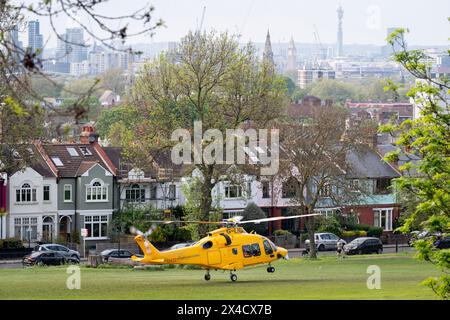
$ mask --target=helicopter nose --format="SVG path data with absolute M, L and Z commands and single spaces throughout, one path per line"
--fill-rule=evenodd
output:
M 282 258 L 286 260 L 289 260 L 288 251 L 286 249 L 282 248 L 279 247 L 278 250 L 278 258 Z

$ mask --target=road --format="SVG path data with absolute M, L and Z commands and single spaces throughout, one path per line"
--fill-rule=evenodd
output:
M 397 251 L 395 245 L 384 245 L 383 248 L 383 254 L 401 252 L 414 252 L 417 251 L 413 248 L 407 245 L 399 245 Z M 293 258 L 297 258 L 302 256 L 303 249 L 295 248 L 297 249 L 290 249 L 288 250 L 289 254 L 289 257 Z M 318 256 L 323 255 L 335 255 L 337 251 L 325 251 L 321 252 L 318 252 Z

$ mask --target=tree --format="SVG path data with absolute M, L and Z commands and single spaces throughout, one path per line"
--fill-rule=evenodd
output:
M 243 215 L 246 221 L 247 220 L 253 220 L 260 219 L 268 217 L 267 216 L 263 210 L 257 206 L 254 202 L 250 202 L 246 207 L 244 210 Z M 267 234 L 267 223 L 261 223 L 259 224 L 248 224 L 246 228 L 249 230 L 253 230 L 257 233 L 263 235 Z
M 323 100 L 331 100 L 338 104 L 342 105 L 348 100 L 350 100 L 355 97 L 354 87 L 351 84 L 339 81 L 333 80 L 328 80 L 324 79 L 316 82 L 311 87 L 309 94 L 318 97 Z
M 46 104 L 46 108 L 53 109 L 52 105 L 47 103 L 43 98 L 51 91 L 48 85 L 53 85 L 59 91 L 59 84 L 54 81 L 43 72 L 43 48 L 20 47 L 12 35 L 18 31 L 23 31 L 29 16 L 37 17 L 42 20 L 47 20 L 51 26 L 52 35 L 62 42 L 72 45 L 63 34 L 58 32 L 55 27 L 55 19 L 66 18 L 69 22 L 74 23 L 86 33 L 89 38 L 112 50 L 126 52 L 133 54 L 137 53 L 129 46 L 120 47 L 114 44 L 119 40 L 123 46 L 129 38 L 139 35 L 147 35 L 152 36 L 154 31 L 163 25 L 163 20 L 153 20 L 154 6 L 147 6 L 130 13 L 125 11 L 118 15 L 110 15 L 97 12 L 98 8 L 108 1 L 86 0 L 81 1 L 71 0 L 56 0 L 52 1 L 44 0 L 27 0 L 23 1 L 1 0 L 0 7 L 0 87 L 8 88 L 10 96 L 18 103 L 32 112 L 33 107 L 26 104 L 31 101 Z M 47 88 L 43 91 L 30 84 L 30 77 L 45 78 Z M 71 111 L 77 119 L 81 117 L 80 113 L 82 102 L 76 101 Z M 87 99 L 91 92 L 91 87 L 81 95 L 80 100 Z M 121 20 L 120 27 L 113 22 Z M 89 20 L 89 24 L 82 22 Z
M 340 206 L 350 203 L 357 203 L 364 188 L 354 188 L 350 186 L 346 177 L 352 173 L 346 158 L 348 153 L 364 147 L 359 144 L 360 132 L 358 127 L 345 130 L 346 112 L 340 108 L 333 106 L 323 106 L 315 109 L 312 117 L 308 123 L 291 122 L 280 125 L 281 141 L 282 150 L 278 180 L 282 188 L 283 198 L 290 198 L 291 205 L 295 207 L 299 214 L 313 214 L 316 207 L 325 196 L 331 199 L 330 206 Z M 316 259 L 316 250 L 314 236 L 316 224 L 314 215 L 305 219 L 310 245 L 309 256 Z
M 396 126 L 392 124 L 380 128 L 384 132 L 390 132 L 398 135 L 397 145 L 400 149 L 385 156 L 387 160 L 395 161 L 402 155 L 408 158 L 409 154 L 414 154 L 419 160 L 406 162 L 400 169 L 406 173 L 394 181 L 403 196 L 403 202 L 410 198 L 419 205 L 412 208 L 408 207 L 410 211 L 399 231 L 407 233 L 414 227 L 428 230 L 432 233 L 441 233 L 443 237 L 448 237 L 450 230 L 450 107 L 448 101 L 448 95 L 450 88 L 450 80 L 446 77 L 432 77 L 430 72 L 426 54 L 420 50 L 407 50 L 404 40 L 405 29 L 398 29 L 388 37 L 388 41 L 394 49 L 398 47 L 401 50 L 395 51 L 394 59 L 413 75 L 417 79 L 416 84 L 408 93 L 420 111 L 419 117 Z M 434 247 L 435 235 L 425 239 L 416 241 L 414 245 L 418 251 L 418 258 L 430 262 L 440 269 L 443 274 L 438 278 L 431 277 L 424 281 L 439 297 L 447 300 L 450 296 L 450 249 L 438 249 Z
M 240 128 L 246 123 L 250 123 L 255 127 L 264 127 L 279 115 L 286 103 L 286 88 L 283 79 L 275 74 L 273 66 L 259 60 L 253 46 L 249 45 L 240 48 L 236 37 L 223 33 L 219 35 L 214 32 L 208 33 L 190 32 L 182 40 L 175 53 L 163 54 L 146 66 L 133 89 L 133 103 L 139 110 L 140 117 L 125 150 L 130 158 L 143 165 L 152 161 L 147 157 L 152 151 L 171 148 L 176 143 L 170 139 L 174 130 L 184 128 L 193 133 L 195 121 L 201 121 L 203 131 L 210 129 L 216 129 L 225 134 L 226 130 Z M 189 165 L 191 171 L 197 170 L 202 181 L 200 188 L 200 196 L 196 220 L 209 220 L 212 209 L 212 198 L 211 191 L 227 172 L 228 165 L 202 162 Z M 191 157 L 197 150 L 201 156 L 213 141 L 205 139 L 198 150 L 192 149 Z M 200 233 L 206 231 L 207 226 L 199 225 Z
M 122 69 L 110 69 L 106 71 L 100 76 L 100 86 L 105 89 L 107 90 L 111 90 L 113 92 L 117 95 L 123 95 L 125 90 L 125 86 L 126 80 L 124 73 Z
M 101 111 L 96 124 L 96 130 L 99 135 L 104 139 L 111 139 L 115 137 L 117 132 L 111 133 L 111 127 L 119 125 L 117 124 L 122 124 L 125 130 L 133 130 L 135 126 L 136 119 L 140 118 L 139 111 L 133 104 L 125 103 L 114 107 L 110 109 L 105 109 Z

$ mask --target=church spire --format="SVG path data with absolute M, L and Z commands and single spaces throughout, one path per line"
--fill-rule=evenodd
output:
M 273 53 L 271 43 L 269 29 L 267 32 L 266 38 L 265 47 L 263 55 L 263 60 L 266 61 L 267 61 L 273 65 L 274 65 Z

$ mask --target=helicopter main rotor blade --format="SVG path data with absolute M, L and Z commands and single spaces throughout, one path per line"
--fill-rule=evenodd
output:
M 206 224 L 222 224 L 225 222 L 221 221 L 193 221 L 175 220 L 149 220 L 151 221 L 146 221 L 150 223 L 171 224 L 182 224 L 187 223 Z
M 284 216 L 265 218 L 261 219 L 251 220 L 242 221 L 238 222 L 238 224 L 242 224 L 251 223 L 258 224 L 262 222 L 267 222 L 281 220 L 298 218 L 314 216 L 321 215 L 318 213 L 313 214 L 298 215 L 292 216 Z

